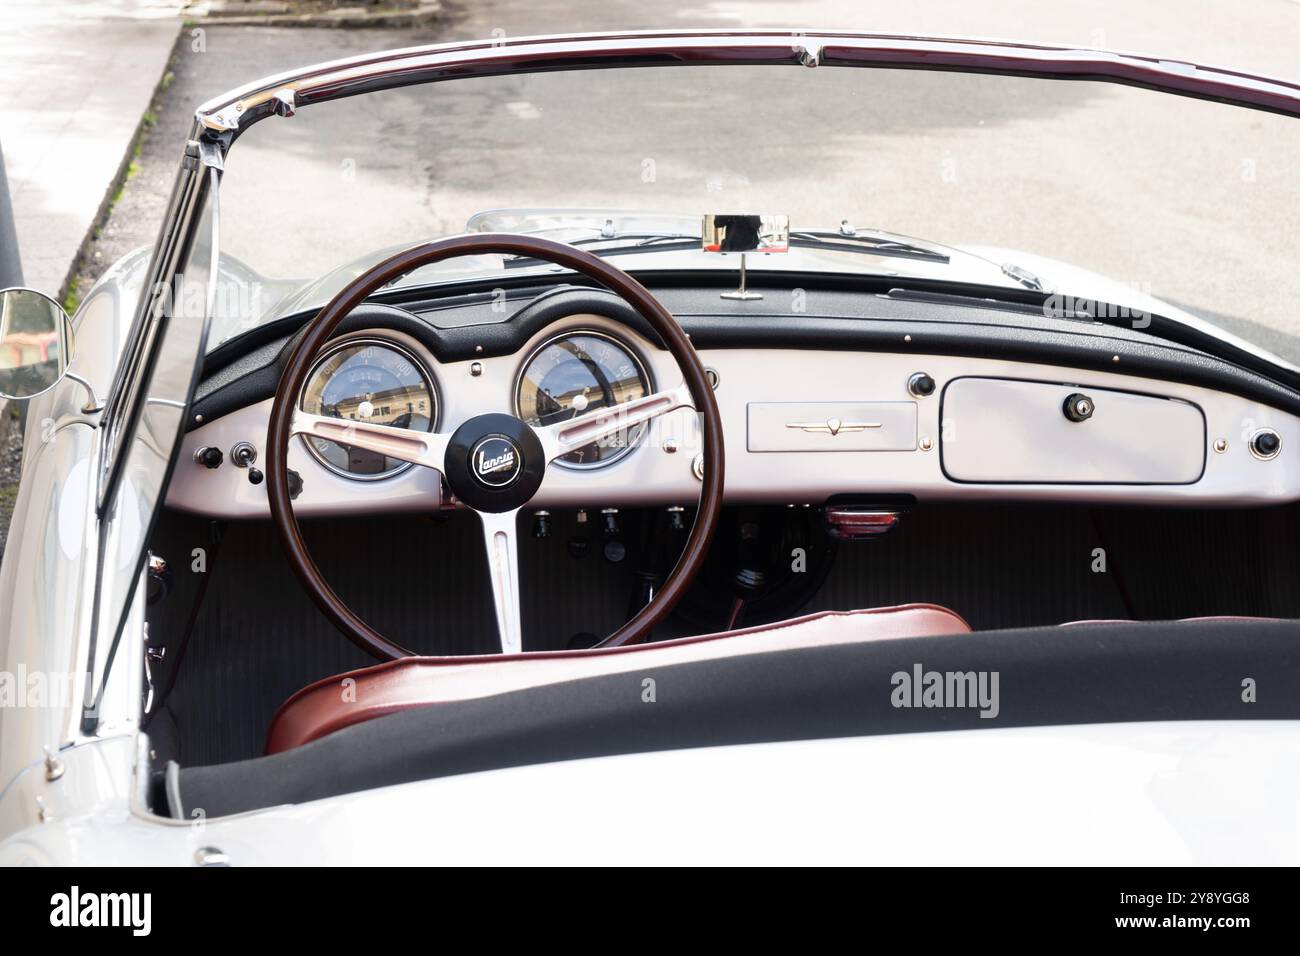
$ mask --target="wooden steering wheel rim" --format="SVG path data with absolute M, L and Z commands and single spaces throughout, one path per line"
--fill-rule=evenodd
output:
M 522 235 L 478 234 L 440 239 L 410 248 L 372 267 L 343 288 L 309 323 L 291 353 L 276 390 L 268 428 L 266 481 L 272 519 L 290 565 L 308 593 L 332 624 L 361 649 L 381 661 L 416 655 L 378 633 L 348 607 L 325 580 L 305 546 L 290 500 L 287 462 L 291 425 L 298 400 L 316 357 L 344 319 L 374 291 L 418 268 L 446 259 L 469 255 L 516 255 L 545 260 L 570 269 L 604 285 L 631 305 L 653 328 L 677 362 L 702 421 L 702 447 L 706 462 L 696 517 L 680 559 L 650 603 L 597 646 L 609 647 L 638 643 L 677 605 L 705 561 L 721 509 L 724 478 L 724 449 L 721 420 L 709 381 L 691 342 L 674 317 L 635 279 L 602 259 L 571 246 L 542 238 Z

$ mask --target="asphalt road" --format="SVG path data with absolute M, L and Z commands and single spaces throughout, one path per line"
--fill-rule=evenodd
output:
M 514 204 L 791 213 L 798 225 L 835 226 L 841 219 L 938 240 L 1019 248 L 1072 262 L 1187 306 L 1300 363 L 1300 216 L 1300 122 L 1118 87 L 920 73 L 791 70 L 772 81 L 749 70 L 702 82 L 681 71 L 587 74 L 461 83 L 340 102 L 256 126 L 233 150 L 223 195 L 223 244 L 271 275 L 313 275 L 372 248 L 457 230 L 471 212 Z M 979 34 L 1140 50 L 1273 73 L 1296 74 L 1300 2 L 1156 0 L 1139 5 L 1100 0 L 1087 4 L 919 2 L 769 2 L 685 4 L 535 0 L 527 5 L 476 1 L 430 33 L 208 27 L 201 36 L 183 30 L 155 129 L 100 241 L 93 273 L 132 247 L 152 242 L 193 106 L 218 92 L 259 76 L 326 59 L 441 39 L 648 27 L 832 25 L 878 31 Z M 650 185 L 638 174 L 650 158 L 660 173 Z

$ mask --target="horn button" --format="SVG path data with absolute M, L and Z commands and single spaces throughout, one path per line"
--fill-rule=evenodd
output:
M 528 425 L 513 416 L 501 414 L 487 414 L 466 420 L 453 434 L 448 444 L 444 466 L 444 475 L 453 493 L 464 503 L 481 512 L 498 513 L 514 510 L 526 504 L 540 487 L 545 472 L 546 462 L 540 441 Z

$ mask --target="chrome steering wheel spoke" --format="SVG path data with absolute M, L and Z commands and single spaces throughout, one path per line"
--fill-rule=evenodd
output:
M 629 433 L 638 427 L 660 416 L 682 408 L 694 409 L 694 401 L 685 383 L 676 388 L 657 392 L 614 406 L 604 408 L 552 425 L 533 428 L 545 452 L 545 459 L 548 464 L 598 440 L 623 432 Z
M 420 465 L 442 471 L 450 434 L 422 432 L 397 427 L 311 414 L 299 409 L 294 413 L 290 427 L 290 434 L 309 436 L 363 449 L 395 459 Z
M 659 416 L 681 408 L 693 408 L 693 401 L 686 385 L 656 393 L 554 425 L 531 430 L 541 444 L 542 459 L 546 464 L 592 442 L 624 430 L 630 431 Z M 475 507 L 481 521 L 502 653 L 513 654 L 522 652 L 521 606 L 517 532 L 518 507 L 502 511 L 490 511 Z M 491 440 L 500 444 L 493 446 L 493 452 L 500 452 L 499 461 L 514 462 L 514 455 L 524 455 L 522 449 L 497 433 Z M 494 464 L 499 458 L 491 457 L 486 460 L 492 471 L 479 473 L 479 481 L 499 470 Z M 471 461 L 471 470 L 484 466 Z
M 519 511 L 515 510 L 497 513 L 480 512 L 497 624 L 500 637 L 501 653 L 515 654 L 522 652 L 521 612 L 517 536 L 517 518 Z

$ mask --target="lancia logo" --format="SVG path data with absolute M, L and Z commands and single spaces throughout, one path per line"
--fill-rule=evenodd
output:
M 502 488 L 511 484 L 519 475 L 522 465 L 521 455 L 518 448 L 512 440 L 500 434 L 486 436 L 474 445 L 470 454 L 470 471 L 481 484 L 494 488 Z

